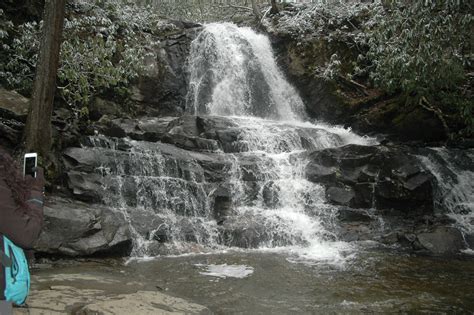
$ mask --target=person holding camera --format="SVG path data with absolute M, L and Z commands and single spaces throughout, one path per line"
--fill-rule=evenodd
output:
M 0 300 L 6 300 L 18 305 L 23 304 L 29 291 L 29 271 L 23 249 L 31 249 L 40 234 L 43 222 L 43 193 L 45 180 L 42 168 L 35 169 L 35 177 L 23 175 L 17 164 L 5 150 L 0 147 Z

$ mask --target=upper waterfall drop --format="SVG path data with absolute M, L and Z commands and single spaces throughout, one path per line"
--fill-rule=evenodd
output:
M 186 107 L 189 113 L 225 116 L 254 116 L 268 119 L 294 121 L 304 119 L 304 104 L 296 91 L 286 80 L 276 64 L 269 39 L 265 35 L 258 34 L 248 27 L 239 27 L 230 23 L 213 23 L 205 25 L 203 30 L 192 43 L 189 60 L 190 81 Z

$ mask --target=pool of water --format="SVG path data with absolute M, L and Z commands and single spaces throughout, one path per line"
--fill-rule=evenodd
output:
M 34 271 L 34 287 L 65 284 L 94 289 L 99 288 L 116 292 L 125 292 L 138 289 L 157 290 L 204 305 L 217 314 L 241 313 L 248 314 L 304 314 L 351 313 L 424 312 L 469 313 L 474 311 L 474 256 L 467 255 L 445 258 L 414 255 L 394 250 L 365 245 L 350 259 L 343 264 L 307 263 L 296 263 L 283 253 L 253 252 L 248 251 L 156 258 L 151 260 L 131 261 L 126 264 L 116 261 L 62 262 L 49 268 L 41 268 Z

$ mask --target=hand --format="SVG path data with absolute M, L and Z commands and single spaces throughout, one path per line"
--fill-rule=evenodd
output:
M 43 192 L 45 183 L 44 172 L 43 168 L 39 167 L 37 167 L 33 170 L 36 172 L 36 178 L 34 178 L 29 175 L 25 176 L 25 180 L 29 188 L 42 192 Z

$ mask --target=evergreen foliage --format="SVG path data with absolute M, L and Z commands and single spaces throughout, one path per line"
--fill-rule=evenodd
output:
M 430 106 L 439 107 L 443 112 L 460 114 L 472 132 L 474 125 L 473 102 L 470 98 L 470 88 L 465 86 L 467 78 L 466 74 L 472 71 L 474 54 L 471 48 L 474 18 L 469 2 L 457 0 L 439 1 L 431 0 L 409 2 L 395 1 L 385 9 L 376 7 L 373 19 L 375 26 L 367 32 L 367 40 L 368 50 L 366 55 L 361 59 L 369 62 L 368 71 L 371 79 L 376 85 L 383 88 L 390 93 L 401 92 L 409 103 L 418 103 L 424 101 Z
M 157 43 L 153 33 L 165 30 L 171 30 L 173 26 L 165 23 L 152 13 L 135 6 L 122 6 L 113 1 L 99 1 L 95 2 L 80 2 L 69 4 L 67 16 L 65 20 L 60 67 L 58 71 L 58 94 L 66 103 L 79 112 L 83 112 L 94 96 L 109 93 L 121 96 L 126 96 L 130 81 L 135 79 L 144 68 L 143 60 L 147 57 L 155 57 L 153 46 Z M 0 72 L 0 79 L 2 84 L 11 89 L 15 89 L 26 95 L 30 94 L 36 64 L 39 44 L 39 37 L 42 23 L 28 22 L 15 27 L 4 16 L 0 15 L 0 42 L 2 46 Z
M 472 99 L 472 81 L 474 76 L 472 47 L 474 30 L 472 4 L 465 0 L 429 0 L 419 1 L 389 0 L 370 3 L 359 2 L 306 5 L 296 6 L 285 11 L 278 17 L 267 18 L 263 23 L 267 29 L 296 39 L 301 52 L 310 51 L 317 45 L 322 52 L 332 52 L 327 56 L 313 56 L 319 59 L 311 69 L 316 76 L 331 80 L 340 75 L 382 89 L 391 95 L 401 95 L 408 107 L 421 105 L 434 112 L 442 119 L 447 118 L 455 125 L 454 129 L 464 128 L 465 132 L 473 134 L 474 128 L 474 105 Z M 325 65 L 321 65 L 321 57 L 326 59 Z

